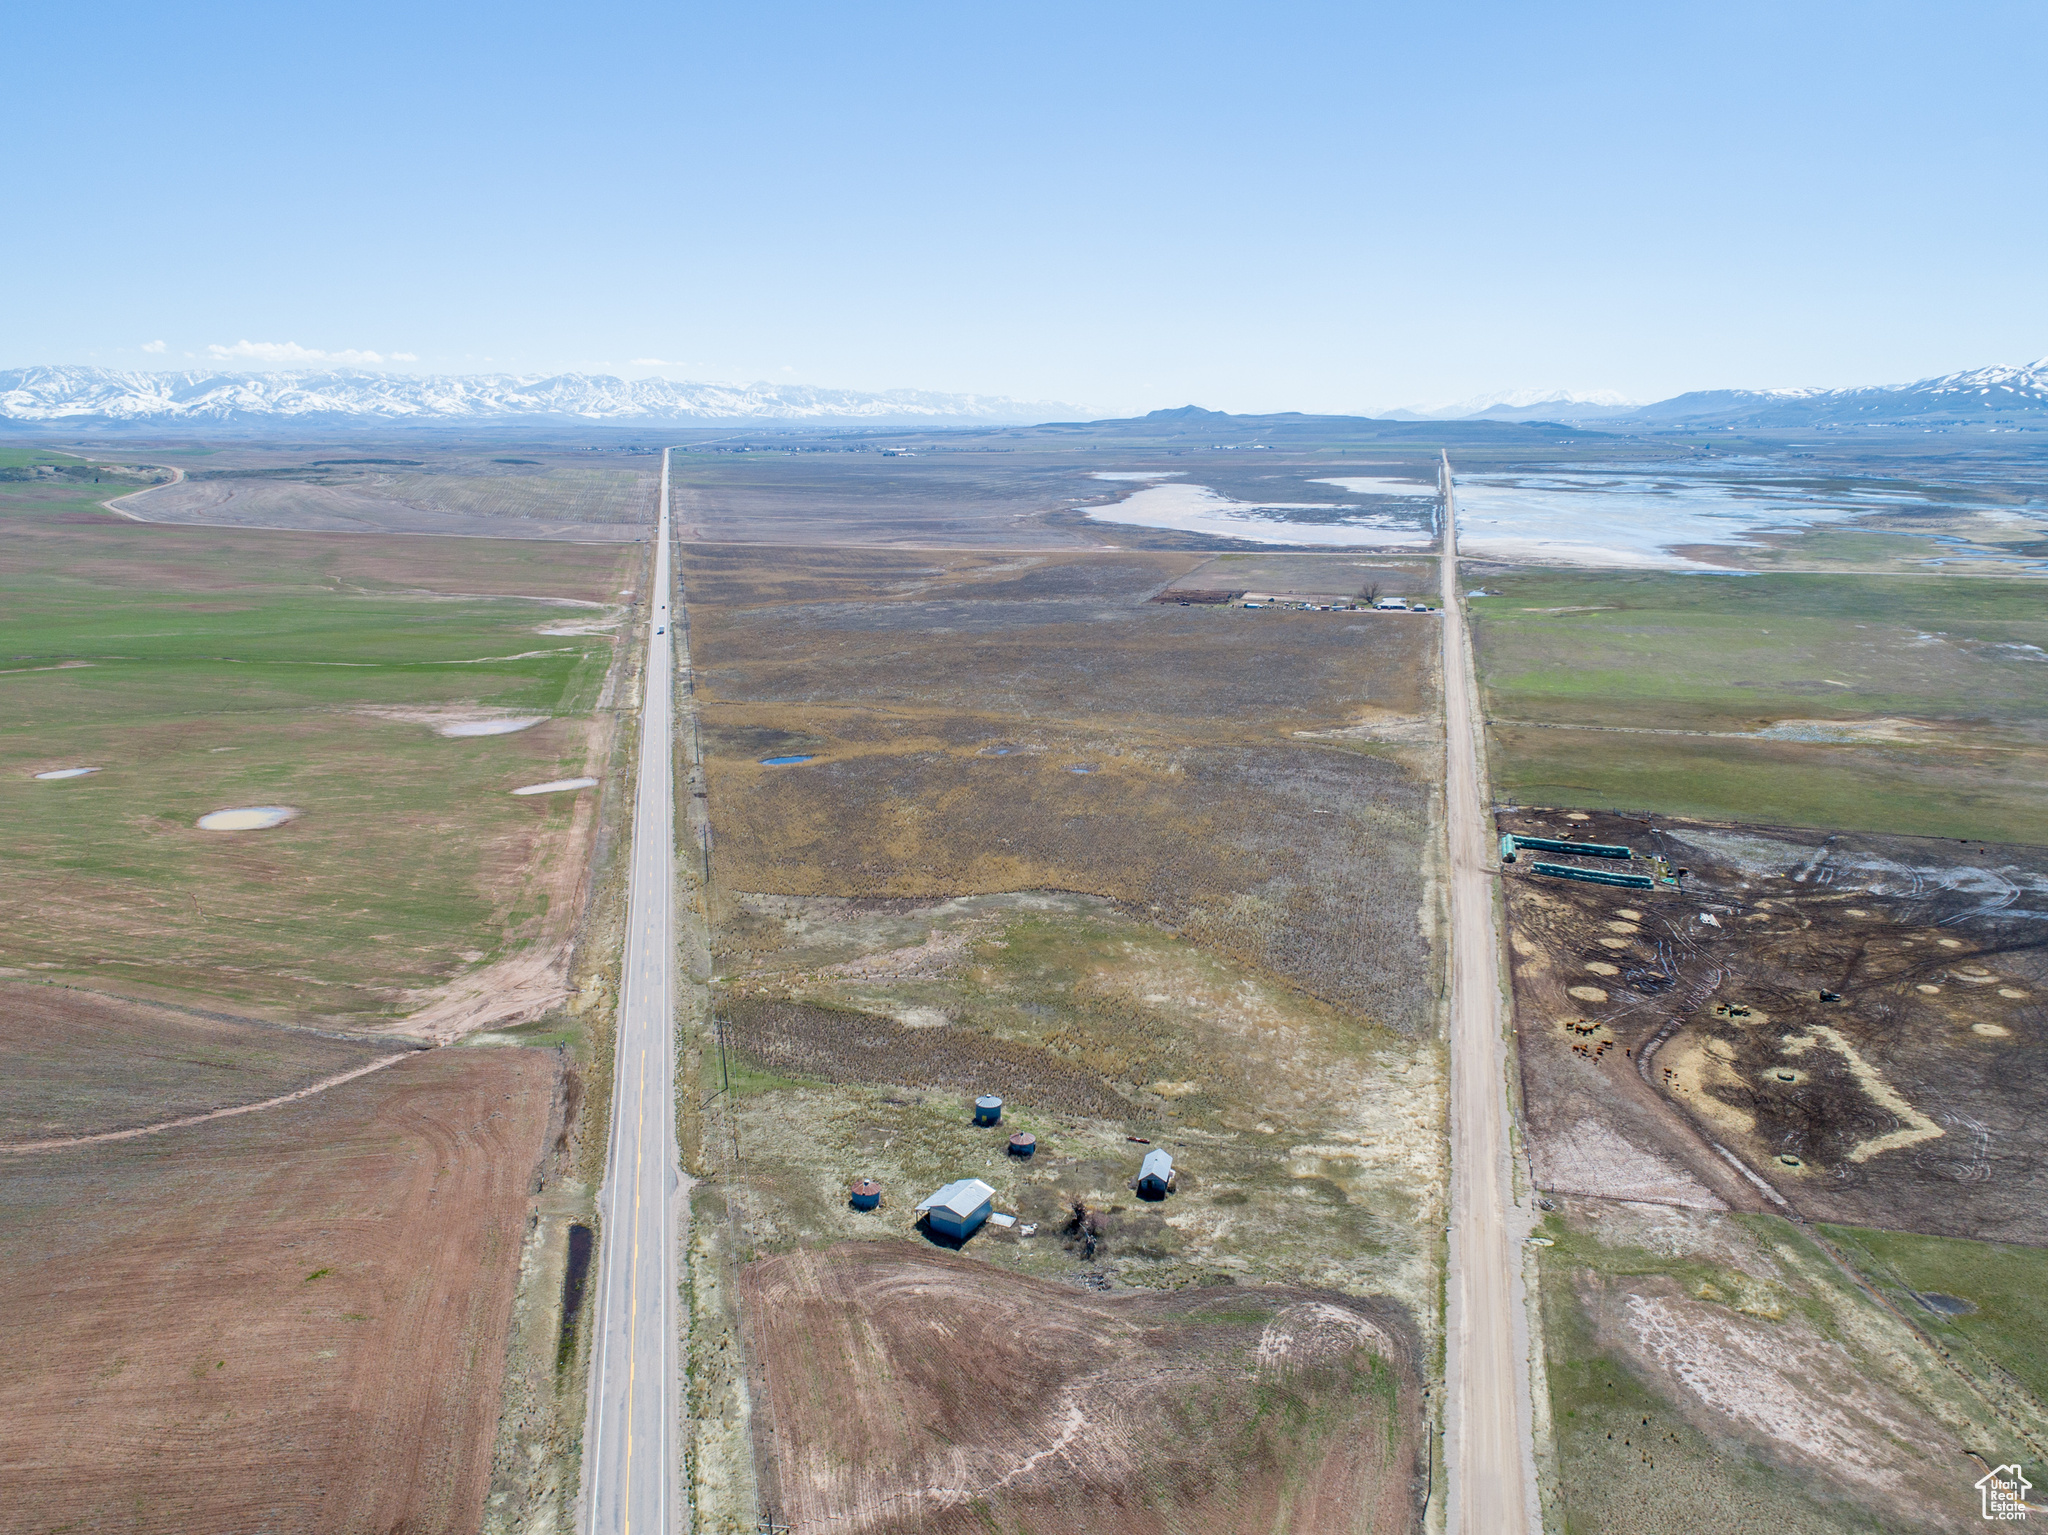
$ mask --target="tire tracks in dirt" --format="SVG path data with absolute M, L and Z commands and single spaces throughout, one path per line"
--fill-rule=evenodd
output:
M 152 1125 L 66 1138 L 0 1145 L 0 1154 L 44 1153 L 81 1146 L 126 1140 L 276 1107 L 299 1101 L 370 1073 L 395 1064 L 420 1052 L 409 1049 L 396 1052 L 371 1062 L 331 1076 L 289 1093 L 252 1103 L 228 1107 L 160 1122 Z

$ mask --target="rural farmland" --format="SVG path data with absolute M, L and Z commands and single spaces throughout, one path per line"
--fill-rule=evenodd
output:
M 1427 1490 L 1420 1363 L 1434 1348 L 1443 1066 L 1434 1035 L 1434 857 L 1426 839 L 1432 703 L 1427 631 L 1373 615 L 1256 614 L 1147 600 L 1203 563 L 1190 554 L 1012 555 L 836 550 L 763 552 L 687 544 L 683 563 L 709 811 L 714 1009 L 690 1051 L 708 1105 L 684 1113 L 697 1176 L 695 1267 L 704 1275 L 692 1353 L 706 1364 L 742 1347 L 757 1497 L 792 1514 L 877 1528 L 950 1528 L 967 1510 L 922 1492 L 934 1447 L 906 1440 L 882 1480 L 818 1478 L 808 1399 L 842 1368 L 785 1331 L 782 1286 L 884 1326 L 883 1297 L 933 1276 L 970 1308 L 1038 1306 L 1034 1294 L 1077 1296 L 1059 1330 L 1152 1339 L 1105 1376 L 1047 1376 L 1027 1389 L 1088 1415 L 1176 1426 L 1171 1478 L 1153 1482 L 1112 1446 L 1083 1474 L 1115 1508 L 1137 1502 L 1158 1519 L 1284 1517 L 1321 1530 L 1362 1499 L 1388 1529 L 1409 1527 Z M 1201 1469 L 1227 1420 L 1166 1419 L 1178 1370 L 1256 1393 L 1292 1314 L 1314 1321 L 1313 1370 L 1270 1387 L 1365 1456 L 1326 1461 L 1322 1438 L 1264 1442 L 1260 1472 L 1223 1488 Z M 920 1196 L 962 1175 L 987 1180 L 1003 1221 L 972 1234 L 956 1258 L 910 1229 Z M 937 1383 L 862 1364 L 846 1376 L 849 1404 L 895 1392 L 913 1417 L 941 1409 Z M 946 1436 L 999 1466 L 1044 1436 L 1029 1420 L 959 1422 Z M 1060 1500 L 1024 1481 L 999 1496 L 1019 1528 L 1050 1528 Z M 1130 1189 L 1142 1153 L 1172 1148 L 1176 1191 L 1152 1206 Z M 1193 1324 L 1222 1351 L 1201 1364 L 1168 1336 Z M 1336 1426 L 1394 1409 L 1379 1440 Z M 971 1124 L 973 1099 L 1004 1100 L 995 1129 Z M 879 1183 L 879 1209 L 850 1208 L 849 1183 Z M 1228 1314 L 1248 1330 L 1233 1344 L 1198 1319 Z M 1354 566 L 1337 561 L 1317 579 L 1353 585 Z
M 64 455 L 25 455 L 55 468 L 0 485 L 5 809 L 0 1021 L 13 1066 L 0 1090 L 11 1370 L 0 1453 L 10 1531 L 117 1520 L 134 1529 L 480 1529 L 488 1500 L 562 1499 L 560 1471 L 526 1478 L 525 1442 L 573 1455 L 574 1380 L 527 1366 L 540 1333 L 552 1359 L 560 1302 L 520 1276 L 553 1269 L 598 1180 L 581 1105 L 607 1069 L 608 930 L 618 922 L 608 849 L 618 812 L 601 787 L 624 770 L 616 723 L 645 546 L 500 540 L 147 524 L 106 511 L 97 499 L 151 478 L 147 469 L 94 480 Z M 519 788 L 584 774 L 598 790 L 520 797 Z

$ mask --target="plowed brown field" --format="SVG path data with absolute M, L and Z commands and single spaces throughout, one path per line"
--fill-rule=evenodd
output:
M 742 1276 L 756 1367 L 754 1387 L 771 1409 L 754 1420 L 777 1484 L 764 1488 L 764 1509 L 794 1532 L 1009 1531 L 1064 1535 L 1285 1530 L 1301 1535 L 1416 1529 L 1427 1477 L 1420 1457 L 1423 1421 L 1411 1329 L 1398 1306 L 1286 1285 L 1105 1296 L 1001 1272 L 981 1263 L 905 1243 L 851 1243 L 753 1263 Z
M 523 1219 L 551 1114 L 557 1062 L 539 1050 L 464 1050 L 427 1053 L 290 1106 L 152 1137 L 10 1160 L 0 1187 L 0 1357 L 0 1531 L 453 1532 L 477 1529 L 482 1515 Z

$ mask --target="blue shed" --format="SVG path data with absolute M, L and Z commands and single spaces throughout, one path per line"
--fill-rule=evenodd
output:
M 935 1192 L 915 1207 L 926 1215 L 928 1226 L 935 1233 L 963 1241 L 973 1233 L 988 1219 L 994 1188 L 980 1180 L 971 1178 L 954 1181 Z
M 1170 1190 L 1174 1180 L 1174 1171 L 1170 1153 L 1156 1148 L 1145 1155 L 1135 1189 L 1142 1198 L 1163 1199 Z

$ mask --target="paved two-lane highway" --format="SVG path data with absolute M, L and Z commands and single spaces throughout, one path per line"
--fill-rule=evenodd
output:
M 664 452 L 632 834 L 628 919 L 614 1053 L 614 1093 L 606 1178 L 599 1194 L 601 1257 L 583 1473 L 586 1526 L 591 1535 L 667 1535 L 677 1499 L 678 1432 L 677 1213 L 682 1188 L 675 1140 L 674 1027 L 676 990 L 673 832 L 672 685 L 675 670 L 670 558 L 669 458 Z

